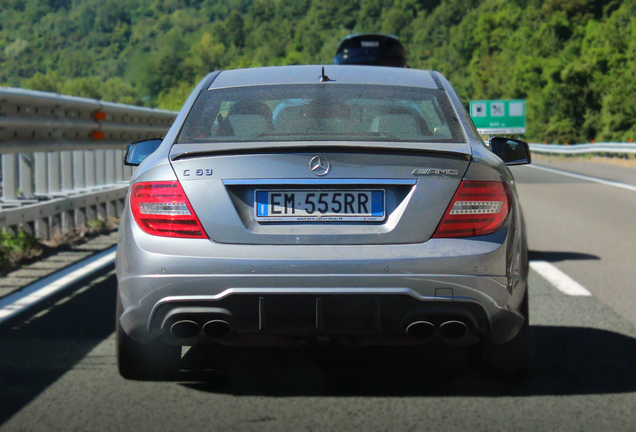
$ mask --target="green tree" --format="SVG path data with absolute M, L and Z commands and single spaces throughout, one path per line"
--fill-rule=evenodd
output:
M 240 48 L 244 47 L 245 43 L 244 21 L 241 15 L 238 11 L 232 11 L 229 15 L 225 21 L 225 29 L 226 41 Z
M 134 89 L 132 85 L 124 81 L 124 79 L 120 77 L 111 77 L 99 85 L 100 99 L 118 103 L 135 105 L 140 104 L 140 96 L 136 89 Z
M 9 85 L 111 100 L 174 108 L 181 106 L 195 82 L 211 70 L 286 64 L 330 64 L 341 37 L 358 32 L 386 32 L 398 35 L 406 47 L 411 67 L 440 70 L 452 82 L 464 102 L 479 98 L 523 98 L 527 100 L 528 140 L 540 141 L 573 142 L 635 139 L 636 130 L 636 83 L 636 1 L 632 0 L 175 0 L 130 0 L 124 3 L 113 0 L 0 0 L 0 81 Z
M 47 92 L 56 92 L 56 93 L 60 91 L 61 79 L 57 72 L 52 72 L 45 74 L 38 72 L 30 78 L 24 79 L 21 81 L 20 86 L 27 89 L 44 91 Z
M 185 82 L 181 82 L 167 91 L 160 94 L 157 100 L 157 107 L 163 109 L 176 111 L 180 110 L 194 88 L 194 84 Z
M 64 94 L 81 97 L 97 99 L 101 99 L 101 94 L 100 90 L 101 84 L 101 80 L 96 77 L 81 77 L 79 78 L 67 80 L 60 86 L 59 91 Z

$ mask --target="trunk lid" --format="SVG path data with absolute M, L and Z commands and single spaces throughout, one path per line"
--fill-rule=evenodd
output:
M 367 143 L 339 142 L 321 146 L 293 145 L 289 143 L 245 146 L 176 145 L 170 150 L 173 168 L 193 208 L 210 239 L 218 243 L 275 245 L 372 245 L 425 242 L 432 236 L 470 163 L 471 151 L 469 144 L 421 144 Z M 289 209 L 289 214 L 272 221 L 270 211 L 283 213 Z M 320 221 L 315 220 L 322 209 L 327 211 Z M 384 215 L 380 215 L 380 198 L 382 198 Z M 308 215 L 312 201 L 316 211 Z M 319 165 L 313 172 L 309 163 Z M 333 214 L 334 210 L 351 212 Z

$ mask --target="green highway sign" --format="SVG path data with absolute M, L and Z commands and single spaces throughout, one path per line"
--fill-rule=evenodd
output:
M 475 125 L 479 133 L 484 135 L 493 134 L 524 134 L 526 131 L 526 117 L 525 100 L 481 100 L 470 102 L 470 114 Z

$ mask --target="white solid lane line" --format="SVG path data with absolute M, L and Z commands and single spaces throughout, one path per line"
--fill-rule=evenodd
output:
M 584 180 L 625 189 L 633 191 L 636 191 L 636 186 L 623 183 L 606 180 L 600 178 L 583 175 L 546 167 L 534 165 L 527 165 L 527 167 L 554 173 L 570 177 Z
M 551 283 L 553 285 L 560 291 L 567 295 L 574 296 L 592 296 L 592 294 L 585 288 L 566 274 L 551 264 L 545 261 L 530 261 L 530 267 Z
M 99 270 L 113 263 L 115 259 L 116 249 L 116 245 L 87 259 L 74 264 L 62 270 L 29 285 L 23 289 L 0 299 L 0 324 L 11 316 L 24 310 L 36 304 L 42 300 L 67 287 L 81 278 Z

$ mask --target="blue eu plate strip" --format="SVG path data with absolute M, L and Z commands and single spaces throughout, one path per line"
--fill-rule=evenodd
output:
M 259 217 L 264 216 L 268 216 L 268 192 L 262 191 L 260 191 L 256 193 L 257 197 L 256 196 L 257 208 L 257 216 Z
M 373 191 L 372 194 L 372 216 L 383 216 L 383 191 Z

